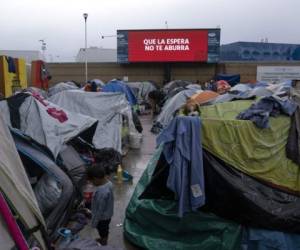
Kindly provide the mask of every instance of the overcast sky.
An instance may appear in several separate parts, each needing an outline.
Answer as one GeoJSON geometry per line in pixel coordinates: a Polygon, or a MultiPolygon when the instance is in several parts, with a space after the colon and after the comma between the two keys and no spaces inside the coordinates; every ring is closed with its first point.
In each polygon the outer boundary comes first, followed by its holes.
{"type": "Polygon", "coordinates": [[[116,37],[100,39],[100,35],[115,35],[117,29],[148,29],[165,28],[165,20],[170,28],[210,28],[221,27],[221,44],[239,41],[258,41],[262,38],[268,38],[269,42],[300,43],[300,34],[299,30],[300,18],[299,12],[300,8],[300,0],[173,0],[42,0],[0,0],[0,49],[39,50],[41,46],[38,40],[45,39],[47,46],[47,54],[52,56],[54,60],[73,61],[80,47],[84,47],[84,20],[82,15],[85,11],[89,14],[88,21],[88,46],[101,46],[107,48],[116,48],[116,37]]]}

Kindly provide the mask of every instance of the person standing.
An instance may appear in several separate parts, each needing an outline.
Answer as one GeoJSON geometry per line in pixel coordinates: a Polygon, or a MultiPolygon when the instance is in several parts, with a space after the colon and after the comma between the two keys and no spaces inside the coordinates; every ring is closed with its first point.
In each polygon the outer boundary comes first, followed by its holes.
{"type": "Polygon", "coordinates": [[[114,205],[113,184],[107,178],[105,169],[101,165],[94,164],[92,167],[88,168],[87,173],[88,180],[90,180],[96,188],[92,198],[91,208],[92,218],[92,227],[97,228],[100,238],[96,240],[102,245],[107,245],[109,233],[109,226],[111,219],[113,215],[114,205]]]}

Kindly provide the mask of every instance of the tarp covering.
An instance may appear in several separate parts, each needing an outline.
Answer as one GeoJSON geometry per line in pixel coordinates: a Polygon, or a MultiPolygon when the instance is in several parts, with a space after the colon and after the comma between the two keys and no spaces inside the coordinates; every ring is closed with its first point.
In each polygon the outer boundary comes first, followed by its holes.
{"type": "Polygon", "coordinates": [[[250,107],[252,101],[237,101],[207,106],[201,107],[201,116],[203,125],[202,129],[202,139],[203,147],[211,153],[225,162],[238,169],[258,179],[263,180],[276,187],[293,192],[300,192],[300,168],[286,157],[285,149],[290,125],[290,118],[282,115],[276,118],[270,117],[270,128],[264,129],[259,129],[250,121],[236,120],[236,116],[242,111],[250,107]]]}
{"type": "Polygon", "coordinates": [[[49,87],[48,93],[49,97],[54,95],[60,92],[67,90],[78,89],[78,88],[75,83],[71,82],[60,82],[62,83],[57,83],[57,84],[50,88],[49,87]]]}
{"type": "Polygon", "coordinates": [[[243,237],[242,250],[295,250],[300,249],[300,234],[289,234],[277,231],[273,231],[260,229],[246,228],[243,233],[243,237]]]}
{"type": "Polygon", "coordinates": [[[182,107],[186,102],[188,98],[195,94],[199,92],[201,92],[201,90],[192,88],[193,89],[187,89],[182,91],[178,93],[169,100],[167,101],[162,110],[162,111],[157,118],[155,122],[159,124],[163,127],[166,127],[170,122],[173,118],[176,111],[182,107]]]}
{"type": "Polygon", "coordinates": [[[135,105],[137,104],[137,100],[131,88],[122,81],[117,80],[113,80],[109,82],[102,88],[103,93],[104,92],[113,92],[126,94],[125,95],[130,105],[135,105]]]}
{"type": "MultiPolygon", "coordinates": [[[[13,137],[17,148],[21,156],[29,159],[36,164],[41,168],[49,175],[55,179],[60,185],[62,190],[58,203],[52,211],[47,215],[46,220],[47,230],[51,237],[56,237],[55,233],[58,227],[62,225],[66,218],[66,215],[69,211],[68,207],[72,204],[72,200],[74,193],[74,187],[69,177],[61,168],[57,166],[55,162],[42,152],[39,148],[34,146],[29,142],[23,138],[14,134],[13,137]]],[[[31,167],[37,167],[32,164],[31,167]]]]}
{"type": "Polygon", "coordinates": [[[229,219],[241,224],[257,228],[262,228],[287,232],[300,233],[300,197],[272,188],[245,174],[228,165],[216,158],[206,151],[204,155],[205,188],[207,201],[206,204],[210,211],[224,218],[229,219]]]}
{"type": "Polygon", "coordinates": [[[163,87],[164,91],[166,91],[168,93],[176,88],[181,87],[185,87],[193,83],[188,81],[182,80],[175,80],[173,81],[172,81],[168,83],[163,87]]]}
{"type": "MultiPolygon", "coordinates": [[[[45,223],[38,206],[36,199],[21,161],[18,154],[13,140],[12,139],[10,132],[7,126],[4,122],[0,114],[0,190],[4,195],[27,227],[27,229],[31,229],[41,224],[43,228],[45,223]]],[[[0,219],[0,243],[1,249],[10,249],[14,244],[10,236],[7,232],[6,226],[3,225],[2,219],[0,219]]],[[[44,241],[39,230],[34,235],[45,250],[44,241]]]]}
{"type": "Polygon", "coordinates": [[[138,183],[126,211],[126,217],[124,227],[126,237],[135,244],[146,249],[162,249],[166,250],[181,249],[190,250],[194,249],[209,250],[240,250],[241,238],[241,226],[218,217],[209,213],[198,212],[190,213],[180,219],[177,214],[177,204],[175,201],[159,200],[139,200],[138,198],[142,193],[149,182],[162,151],[162,147],[159,147],[150,161],[142,177],[138,183]]]}
{"type": "Polygon", "coordinates": [[[124,94],[120,93],[113,93],[91,92],[77,91],[71,90],[73,91],[63,91],[51,97],[50,101],[70,111],[80,114],[85,114],[98,120],[97,128],[93,140],[93,144],[97,149],[106,148],[113,148],[120,152],[122,144],[121,142],[122,114],[128,117],[130,132],[136,132],[132,119],[132,113],[131,108],[124,94]]]}
{"type": "MultiPolygon", "coordinates": [[[[97,120],[88,116],[70,112],[44,100],[40,101],[32,96],[28,96],[19,108],[20,120],[20,129],[23,133],[42,145],[46,146],[52,153],[55,158],[57,157],[63,146],[69,141],[84,132],[90,129],[91,139],[94,133],[94,126],[96,126],[97,120]]],[[[0,101],[0,112],[8,112],[6,101],[0,101]]],[[[6,115],[6,122],[10,127],[11,125],[10,119],[6,115]]]]}
{"type": "Polygon", "coordinates": [[[126,84],[134,91],[136,88],[136,96],[138,100],[139,103],[148,99],[148,94],[152,91],[157,89],[153,83],[146,81],[142,82],[126,82],[126,84]]]}
{"type": "Polygon", "coordinates": [[[240,83],[240,75],[238,74],[231,75],[225,74],[218,74],[217,76],[216,74],[215,80],[217,81],[224,80],[230,84],[232,86],[236,85],[236,84],[240,83]]]}

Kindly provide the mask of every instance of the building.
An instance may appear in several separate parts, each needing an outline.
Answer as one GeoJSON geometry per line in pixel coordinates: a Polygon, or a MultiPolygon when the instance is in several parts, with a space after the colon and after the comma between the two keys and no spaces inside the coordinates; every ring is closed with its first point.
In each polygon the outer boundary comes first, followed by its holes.
{"type": "Polygon", "coordinates": [[[284,44],[278,43],[256,42],[236,42],[231,44],[221,45],[221,61],[300,61],[300,44],[284,44]]]}
{"type": "Polygon", "coordinates": [[[32,61],[39,60],[43,60],[43,57],[41,52],[37,50],[0,50],[0,55],[9,56],[15,58],[21,58],[25,59],[26,63],[30,64],[32,61]]]}
{"type": "MultiPolygon", "coordinates": [[[[87,48],[87,61],[90,62],[101,62],[105,63],[112,62],[117,62],[117,49],[111,49],[95,47],[89,47],[91,48],[87,48]]],[[[76,57],[76,62],[85,62],[85,49],[83,48],[81,48],[78,53],[76,57]]]]}

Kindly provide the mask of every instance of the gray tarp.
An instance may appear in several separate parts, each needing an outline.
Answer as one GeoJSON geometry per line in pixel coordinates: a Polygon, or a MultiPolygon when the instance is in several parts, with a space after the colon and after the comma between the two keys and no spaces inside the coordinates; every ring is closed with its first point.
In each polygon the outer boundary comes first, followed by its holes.
{"type": "MultiPolygon", "coordinates": [[[[49,102],[47,107],[30,95],[22,104],[19,110],[20,114],[21,126],[20,130],[25,134],[40,144],[46,146],[52,153],[55,159],[65,144],[80,134],[93,126],[98,121],[91,117],[67,111],[49,102]],[[59,120],[48,114],[47,109],[54,108],[58,110],[63,110],[67,116],[67,121],[61,122],[59,120]]],[[[11,125],[8,113],[6,101],[2,101],[0,107],[0,112],[6,112],[5,118],[8,125],[11,125]]]]}
{"type": "Polygon", "coordinates": [[[129,128],[130,132],[137,133],[132,120],[132,113],[131,108],[124,94],[118,93],[87,92],[81,91],[72,90],[61,92],[51,97],[49,100],[66,109],[76,113],[88,115],[99,120],[93,141],[94,146],[98,149],[105,148],[113,148],[120,152],[121,152],[122,122],[122,115],[127,116],[129,121],[129,128]]]}
{"type": "Polygon", "coordinates": [[[50,88],[49,88],[48,92],[48,96],[52,96],[60,92],[67,90],[75,89],[79,89],[76,85],[75,83],[71,82],[60,82],[62,83],[57,83],[57,84],[50,88]]]}
{"type": "Polygon", "coordinates": [[[54,232],[58,229],[57,227],[62,225],[66,218],[66,214],[70,211],[69,208],[72,202],[74,191],[74,187],[69,177],[61,168],[57,166],[55,162],[51,159],[38,148],[33,146],[25,140],[24,141],[21,137],[13,136],[16,145],[19,151],[23,155],[30,158],[34,162],[38,164],[42,167],[45,172],[56,180],[59,184],[61,188],[62,192],[60,196],[58,204],[51,211],[46,217],[46,221],[47,229],[52,240],[57,236],[54,232]]]}
{"type": "Polygon", "coordinates": [[[202,90],[192,88],[190,89],[184,90],[180,92],[167,101],[164,106],[161,113],[160,113],[155,122],[165,127],[168,125],[173,118],[176,111],[182,107],[186,102],[188,98],[192,96],[194,94],[201,91],[202,90]]]}
{"type": "Polygon", "coordinates": [[[127,85],[134,90],[135,89],[137,89],[138,90],[136,94],[136,98],[137,98],[139,103],[141,103],[143,101],[147,101],[148,97],[148,94],[152,91],[158,89],[150,82],[145,81],[143,82],[126,82],[127,85]]]}
{"type": "MultiPolygon", "coordinates": [[[[46,225],[40,211],[34,194],[23,166],[16,149],[15,144],[8,128],[4,122],[0,114],[0,189],[12,205],[22,221],[31,229],[39,225],[46,225]]],[[[10,249],[15,245],[7,230],[1,217],[0,222],[0,249],[10,249]]],[[[38,240],[42,246],[42,249],[45,249],[44,241],[39,230],[34,235],[38,240]]]]}

